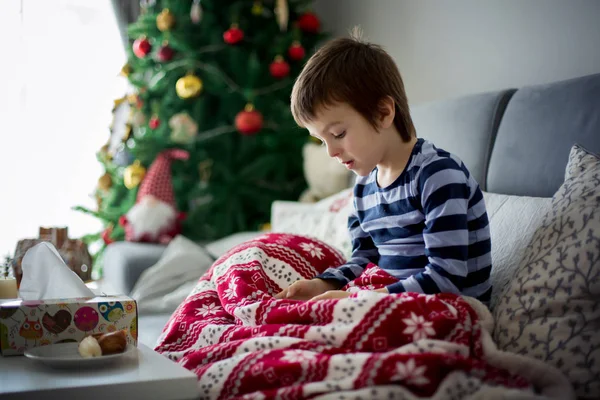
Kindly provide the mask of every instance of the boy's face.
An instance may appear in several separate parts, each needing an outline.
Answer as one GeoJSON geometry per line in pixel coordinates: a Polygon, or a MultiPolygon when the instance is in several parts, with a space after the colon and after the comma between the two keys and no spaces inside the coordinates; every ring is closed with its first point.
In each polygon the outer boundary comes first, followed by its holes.
{"type": "Polygon", "coordinates": [[[312,121],[305,124],[311,135],[321,140],[326,147],[329,156],[334,158],[358,175],[366,176],[374,169],[381,160],[384,153],[383,141],[378,131],[359,113],[346,103],[339,103],[325,108],[320,108],[312,121]]]}

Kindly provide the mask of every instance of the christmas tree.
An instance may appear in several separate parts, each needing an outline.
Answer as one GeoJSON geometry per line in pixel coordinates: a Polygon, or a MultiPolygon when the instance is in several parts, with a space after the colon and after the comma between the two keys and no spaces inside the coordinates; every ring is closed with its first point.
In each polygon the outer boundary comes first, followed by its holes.
{"type": "Polygon", "coordinates": [[[239,231],[255,230],[269,221],[271,204],[275,200],[296,200],[306,185],[303,177],[301,149],[309,135],[295,125],[289,107],[291,88],[304,63],[323,36],[318,18],[310,9],[312,1],[294,0],[165,0],[144,2],[140,18],[128,27],[129,40],[128,61],[121,71],[135,91],[115,102],[115,117],[109,141],[97,154],[106,172],[100,179],[96,191],[98,210],[75,207],[104,221],[105,230],[85,237],[87,242],[103,239],[104,244],[124,239],[124,230],[118,221],[136,202],[137,191],[147,169],[160,153],[168,149],[180,149],[189,153],[189,159],[172,161],[172,183],[178,210],[185,213],[181,233],[194,240],[211,240],[239,231]]]}

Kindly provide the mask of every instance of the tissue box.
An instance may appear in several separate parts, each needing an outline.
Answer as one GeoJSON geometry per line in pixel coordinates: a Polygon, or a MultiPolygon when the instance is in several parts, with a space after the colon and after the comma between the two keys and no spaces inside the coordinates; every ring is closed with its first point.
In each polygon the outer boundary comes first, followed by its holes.
{"type": "Polygon", "coordinates": [[[118,330],[126,330],[128,343],[137,346],[137,304],[132,298],[125,296],[100,296],[102,297],[37,300],[31,300],[27,301],[22,299],[0,300],[0,351],[3,356],[23,354],[25,350],[33,347],[66,342],[79,342],[88,335],[99,333],[106,333],[118,330]]]}

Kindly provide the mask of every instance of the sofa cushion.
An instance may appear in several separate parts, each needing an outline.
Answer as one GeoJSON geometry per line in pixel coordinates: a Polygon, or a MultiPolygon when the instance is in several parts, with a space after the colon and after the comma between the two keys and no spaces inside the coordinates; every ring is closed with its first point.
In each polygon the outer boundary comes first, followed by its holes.
{"type": "Polygon", "coordinates": [[[554,83],[521,88],[511,98],[507,106],[500,124],[491,157],[487,179],[487,190],[496,193],[545,197],[551,197],[563,182],[564,170],[571,147],[575,142],[594,152],[600,153],[600,74],[596,74],[554,83]]]}
{"type": "Polygon", "coordinates": [[[287,233],[313,237],[323,241],[340,251],[348,259],[351,254],[351,240],[347,224],[349,215],[353,208],[353,189],[349,188],[316,203],[305,203],[286,201],[276,201],[272,204],[271,223],[271,231],[277,233],[287,233]]]}
{"type": "Polygon", "coordinates": [[[214,260],[208,252],[203,247],[179,234],[168,245],[158,261],[154,265],[142,272],[130,295],[138,302],[138,308],[140,315],[146,315],[152,313],[169,313],[174,311],[181,302],[185,299],[196,282],[210,267],[214,260]],[[191,287],[184,286],[191,283],[191,287]]]}
{"type": "Polygon", "coordinates": [[[493,289],[489,308],[493,310],[498,301],[499,295],[503,289],[512,279],[527,246],[551,205],[551,198],[540,198],[521,196],[513,196],[484,192],[484,198],[486,205],[490,227],[490,231],[492,246],[492,267],[491,278],[493,289]]]}
{"type": "Polygon", "coordinates": [[[102,263],[103,267],[103,282],[106,288],[106,291],[112,294],[122,294],[129,295],[136,282],[144,271],[153,264],[160,258],[166,247],[165,245],[146,243],[140,243],[123,241],[113,243],[108,245],[103,255],[102,263]]]}
{"type": "Polygon", "coordinates": [[[542,224],[534,235],[512,280],[503,290],[494,313],[496,323],[494,337],[501,349],[535,357],[556,366],[566,374],[572,383],[579,397],[600,399],[600,292],[600,159],[576,144],[570,153],[565,181],[552,199],[552,209],[546,213],[542,224]]]}
{"type": "Polygon", "coordinates": [[[411,107],[411,115],[416,128],[417,136],[429,140],[438,147],[457,155],[463,161],[483,190],[487,187],[485,181],[489,159],[489,155],[492,148],[498,127],[508,101],[515,90],[505,90],[504,91],[476,94],[453,99],[432,102],[411,107]]]}

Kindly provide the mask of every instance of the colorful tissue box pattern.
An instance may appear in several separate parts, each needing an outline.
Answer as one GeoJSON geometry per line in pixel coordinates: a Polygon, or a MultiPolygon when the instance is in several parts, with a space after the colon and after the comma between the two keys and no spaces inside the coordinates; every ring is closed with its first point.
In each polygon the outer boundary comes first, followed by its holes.
{"type": "Polygon", "coordinates": [[[84,298],[56,299],[28,301],[18,299],[0,301],[0,352],[3,356],[23,354],[25,350],[33,347],[66,342],[79,342],[88,335],[123,330],[127,331],[127,340],[129,344],[137,345],[137,306],[135,300],[125,296],[102,296],[104,297],[84,298]]]}

